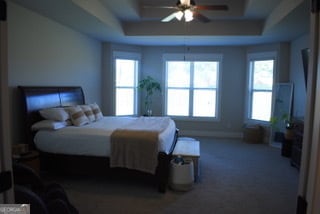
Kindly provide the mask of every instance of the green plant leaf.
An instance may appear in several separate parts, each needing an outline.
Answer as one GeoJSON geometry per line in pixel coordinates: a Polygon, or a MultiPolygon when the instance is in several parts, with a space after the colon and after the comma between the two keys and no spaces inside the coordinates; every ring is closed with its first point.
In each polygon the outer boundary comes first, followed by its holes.
{"type": "Polygon", "coordinates": [[[153,96],[154,92],[158,92],[157,91],[161,92],[161,86],[159,82],[154,79],[150,76],[147,76],[147,77],[139,81],[138,86],[138,87],[140,90],[144,90],[146,94],[144,104],[145,102],[145,111],[150,110],[152,110],[147,108],[151,108],[152,102],[152,94],[153,96]]]}

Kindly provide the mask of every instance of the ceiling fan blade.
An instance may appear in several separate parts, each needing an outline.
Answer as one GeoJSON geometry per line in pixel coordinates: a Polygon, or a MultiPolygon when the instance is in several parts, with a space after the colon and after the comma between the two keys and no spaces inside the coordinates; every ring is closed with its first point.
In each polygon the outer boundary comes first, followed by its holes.
{"type": "Polygon", "coordinates": [[[193,17],[196,19],[197,19],[202,22],[206,23],[210,22],[210,19],[203,15],[199,13],[194,11],[193,13],[193,17]]]}
{"type": "Polygon", "coordinates": [[[175,6],[158,6],[148,5],[144,5],[143,8],[148,8],[146,9],[150,8],[154,8],[152,9],[156,8],[159,9],[157,8],[162,9],[177,9],[177,7],[175,6]]]}
{"type": "Polygon", "coordinates": [[[196,7],[195,5],[196,9],[201,10],[227,10],[229,9],[227,5],[196,5],[196,7]]]}
{"type": "Polygon", "coordinates": [[[166,17],[161,20],[161,22],[168,22],[175,18],[176,17],[176,13],[178,12],[175,12],[166,17]]]}

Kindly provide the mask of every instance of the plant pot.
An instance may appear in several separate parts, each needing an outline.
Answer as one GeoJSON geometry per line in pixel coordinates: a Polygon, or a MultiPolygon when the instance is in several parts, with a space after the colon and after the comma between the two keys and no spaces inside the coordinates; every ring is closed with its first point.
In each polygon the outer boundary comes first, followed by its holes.
{"type": "Polygon", "coordinates": [[[285,135],[285,139],[288,140],[293,140],[294,138],[294,133],[293,129],[286,129],[285,135]]]}

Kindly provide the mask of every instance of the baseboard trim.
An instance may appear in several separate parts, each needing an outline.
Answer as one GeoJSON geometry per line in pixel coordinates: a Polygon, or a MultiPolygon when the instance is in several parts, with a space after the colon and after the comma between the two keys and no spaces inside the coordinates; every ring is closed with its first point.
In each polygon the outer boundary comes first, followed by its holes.
{"type": "Polygon", "coordinates": [[[187,136],[194,137],[192,136],[206,137],[210,137],[225,138],[229,138],[242,139],[243,137],[243,133],[241,132],[230,132],[210,131],[206,131],[188,130],[184,130],[180,129],[179,134],[181,136],[187,136]]]}

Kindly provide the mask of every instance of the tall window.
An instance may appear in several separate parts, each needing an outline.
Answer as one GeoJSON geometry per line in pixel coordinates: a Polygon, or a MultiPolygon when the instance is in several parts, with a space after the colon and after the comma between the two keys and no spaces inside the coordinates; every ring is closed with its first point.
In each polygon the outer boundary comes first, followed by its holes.
{"type": "Polygon", "coordinates": [[[168,55],[165,58],[166,72],[166,100],[165,111],[167,115],[172,116],[207,118],[216,118],[217,116],[219,75],[219,68],[221,57],[214,57],[206,55],[197,55],[197,58],[190,60],[183,60],[169,59],[176,57],[168,55]]]}
{"type": "Polygon", "coordinates": [[[264,121],[270,121],[272,106],[272,94],[274,74],[275,57],[275,53],[268,53],[264,54],[254,55],[256,54],[249,55],[249,85],[248,89],[249,105],[248,118],[250,119],[264,121]]]}
{"type": "Polygon", "coordinates": [[[139,60],[137,54],[132,54],[120,52],[116,52],[115,55],[115,115],[119,116],[126,115],[133,115],[137,114],[137,84],[139,64],[139,60]]]}

